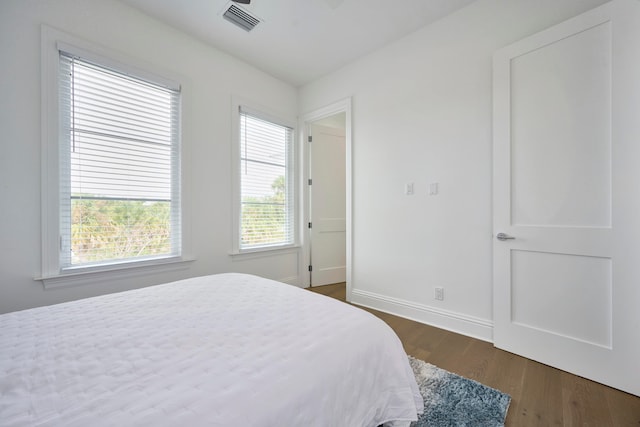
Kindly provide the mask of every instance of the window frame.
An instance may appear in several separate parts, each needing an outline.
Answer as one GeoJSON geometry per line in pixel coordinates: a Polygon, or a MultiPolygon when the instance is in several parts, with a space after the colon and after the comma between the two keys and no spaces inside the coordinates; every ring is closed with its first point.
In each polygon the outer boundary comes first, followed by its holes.
{"type": "MultiPolygon", "coordinates": [[[[83,266],[74,266],[63,268],[61,264],[61,239],[60,202],[61,140],[58,75],[60,68],[59,52],[64,51],[122,73],[153,82],[167,87],[180,88],[176,78],[168,78],[149,71],[149,65],[141,65],[139,61],[116,53],[60,31],[43,25],[41,35],[41,98],[41,129],[42,169],[41,214],[42,238],[42,263],[40,275],[34,279],[43,282],[45,288],[52,288],[79,285],[185,268],[187,263],[193,261],[187,254],[190,240],[186,233],[185,218],[184,175],[181,163],[185,155],[181,141],[181,131],[178,132],[178,156],[175,174],[178,179],[179,207],[181,220],[178,226],[181,230],[182,242],[174,255],[137,259],[128,259],[83,266]]],[[[178,121],[181,122],[181,107],[179,102],[178,121]]]]}
{"type": "Polygon", "coordinates": [[[259,256],[263,254],[268,255],[277,252],[287,253],[300,247],[299,238],[300,234],[299,227],[300,221],[299,206],[300,200],[299,168],[297,139],[296,118],[285,119],[285,114],[279,113],[261,105],[257,105],[251,101],[234,96],[232,100],[232,226],[232,249],[229,255],[248,255],[259,256]],[[241,142],[240,138],[241,110],[254,117],[291,129],[290,155],[289,159],[292,164],[285,167],[292,173],[291,182],[293,186],[292,197],[292,243],[274,244],[269,244],[247,248],[241,248],[242,225],[241,220],[242,207],[241,194],[241,142]]]}

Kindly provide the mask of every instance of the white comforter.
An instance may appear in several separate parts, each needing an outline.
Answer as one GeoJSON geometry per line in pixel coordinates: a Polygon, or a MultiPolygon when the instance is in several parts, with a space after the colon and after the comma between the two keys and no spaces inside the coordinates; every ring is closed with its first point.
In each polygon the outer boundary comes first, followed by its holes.
{"type": "Polygon", "coordinates": [[[423,403],[399,339],[384,322],[364,311],[326,297],[266,279],[240,274],[225,274],[195,278],[152,287],[2,315],[0,319],[0,426],[129,426],[374,426],[394,420],[414,421],[423,403]]]}

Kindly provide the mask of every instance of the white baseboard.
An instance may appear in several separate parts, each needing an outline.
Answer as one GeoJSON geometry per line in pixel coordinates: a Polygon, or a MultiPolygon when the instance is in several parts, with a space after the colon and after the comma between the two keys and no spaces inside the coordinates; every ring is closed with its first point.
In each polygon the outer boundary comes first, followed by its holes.
{"type": "Polygon", "coordinates": [[[352,289],[351,294],[351,303],[395,315],[439,328],[489,342],[493,342],[492,334],[494,322],[483,319],[454,312],[440,309],[417,303],[357,289],[352,289]]]}

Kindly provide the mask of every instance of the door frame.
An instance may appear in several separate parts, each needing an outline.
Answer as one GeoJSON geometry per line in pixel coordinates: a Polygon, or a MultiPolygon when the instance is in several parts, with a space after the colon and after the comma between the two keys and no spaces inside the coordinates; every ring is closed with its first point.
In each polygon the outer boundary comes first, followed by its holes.
{"type": "Polygon", "coordinates": [[[349,97],[305,114],[300,118],[300,155],[299,159],[302,169],[300,185],[302,189],[302,197],[300,233],[302,237],[302,254],[300,262],[300,269],[304,287],[310,287],[310,278],[306,273],[310,264],[311,247],[310,242],[310,232],[308,226],[310,219],[310,194],[308,182],[309,178],[310,162],[308,145],[309,129],[311,123],[340,113],[345,113],[345,173],[346,195],[346,300],[351,301],[352,277],[352,156],[352,101],[349,97]]]}

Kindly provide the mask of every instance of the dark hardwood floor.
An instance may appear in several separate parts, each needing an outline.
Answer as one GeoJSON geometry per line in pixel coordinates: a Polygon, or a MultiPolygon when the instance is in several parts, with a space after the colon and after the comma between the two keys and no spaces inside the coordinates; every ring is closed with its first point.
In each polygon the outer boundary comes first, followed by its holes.
{"type": "MultiPolygon", "coordinates": [[[[640,426],[640,398],[536,362],[495,348],[489,343],[374,310],[365,309],[389,324],[399,336],[408,354],[460,375],[470,378],[509,394],[512,398],[506,421],[506,426],[582,426],[605,427],[640,426]]],[[[314,292],[326,295],[342,301],[346,300],[345,283],[309,288],[314,292]]]]}

